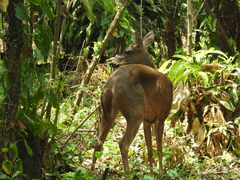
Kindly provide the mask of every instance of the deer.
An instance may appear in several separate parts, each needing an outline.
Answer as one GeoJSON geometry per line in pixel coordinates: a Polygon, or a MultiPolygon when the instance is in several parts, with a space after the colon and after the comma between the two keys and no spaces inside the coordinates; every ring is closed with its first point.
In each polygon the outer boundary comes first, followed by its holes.
{"type": "Polygon", "coordinates": [[[122,158],[122,161],[126,179],[129,179],[129,169],[128,154],[129,148],[140,127],[141,123],[143,123],[143,125],[145,140],[148,152],[148,157],[150,169],[150,173],[153,174],[153,161],[152,138],[152,127],[156,137],[157,149],[159,157],[159,173],[163,174],[162,155],[162,145],[164,126],[164,121],[168,116],[171,108],[173,96],[173,86],[171,81],[167,76],[162,73],[157,71],[152,61],[149,53],[147,49],[154,41],[154,35],[153,31],[151,31],[142,39],[138,33],[135,34],[135,42],[125,49],[123,54],[119,55],[116,55],[111,63],[112,66],[117,68],[109,78],[104,86],[101,97],[102,114],[99,122],[97,143],[94,149],[91,170],[94,170],[95,164],[97,159],[95,153],[103,149],[103,145],[110,130],[113,126],[116,118],[120,111],[128,123],[122,138],[119,142],[119,146],[122,158]]]}

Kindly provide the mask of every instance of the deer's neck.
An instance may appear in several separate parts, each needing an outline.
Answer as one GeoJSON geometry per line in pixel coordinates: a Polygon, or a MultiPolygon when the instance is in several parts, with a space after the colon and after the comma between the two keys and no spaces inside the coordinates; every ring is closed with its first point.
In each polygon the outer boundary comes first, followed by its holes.
{"type": "Polygon", "coordinates": [[[151,67],[155,69],[155,65],[154,65],[150,56],[150,55],[147,54],[141,57],[141,64],[143,64],[147,66],[151,67]]]}

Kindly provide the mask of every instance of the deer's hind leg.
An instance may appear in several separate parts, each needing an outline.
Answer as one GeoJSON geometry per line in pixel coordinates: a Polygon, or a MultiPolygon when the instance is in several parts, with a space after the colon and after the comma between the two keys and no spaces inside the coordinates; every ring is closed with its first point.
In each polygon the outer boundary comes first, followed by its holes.
{"type": "Polygon", "coordinates": [[[155,130],[156,138],[157,146],[157,150],[159,157],[159,173],[162,174],[163,172],[162,156],[162,146],[164,126],[164,120],[159,121],[155,122],[155,130]]]}
{"type": "Polygon", "coordinates": [[[127,119],[131,121],[130,124],[128,120],[127,125],[127,127],[125,132],[122,138],[119,143],[120,150],[121,152],[122,160],[124,168],[125,173],[128,178],[129,174],[129,168],[128,155],[129,147],[137,133],[139,128],[142,121],[140,120],[138,120],[134,122],[135,118],[131,119],[127,119]]]}
{"type": "Polygon", "coordinates": [[[91,170],[94,170],[95,164],[97,159],[95,155],[95,154],[97,151],[101,151],[103,147],[103,145],[109,132],[113,125],[117,115],[119,111],[115,105],[109,100],[104,100],[104,98],[102,98],[102,107],[103,109],[102,116],[99,123],[98,130],[98,136],[97,143],[94,149],[93,155],[92,162],[91,170]]]}
{"type": "Polygon", "coordinates": [[[145,141],[147,146],[148,154],[148,159],[150,167],[150,173],[153,174],[153,157],[152,142],[152,137],[151,130],[152,124],[144,121],[143,123],[144,125],[144,131],[145,141]]]}
{"type": "Polygon", "coordinates": [[[121,108],[120,110],[125,118],[126,118],[127,123],[127,127],[125,132],[122,138],[119,143],[122,159],[123,164],[125,173],[126,174],[126,178],[129,178],[129,166],[128,155],[129,147],[137,133],[139,129],[141,123],[143,122],[145,105],[143,99],[138,100],[135,98],[136,99],[132,99],[139,96],[131,96],[133,97],[129,97],[128,101],[132,103],[121,108]]]}

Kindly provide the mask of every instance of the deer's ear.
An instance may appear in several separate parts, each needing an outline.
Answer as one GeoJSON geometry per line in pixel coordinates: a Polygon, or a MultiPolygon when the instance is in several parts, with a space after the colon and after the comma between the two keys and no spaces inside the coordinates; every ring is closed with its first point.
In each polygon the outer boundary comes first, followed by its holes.
{"type": "Polygon", "coordinates": [[[147,47],[151,45],[154,41],[154,35],[153,31],[150,31],[143,39],[143,43],[145,47],[147,47]]]}
{"type": "Polygon", "coordinates": [[[143,43],[142,39],[140,35],[140,33],[136,33],[135,35],[136,43],[138,48],[142,48],[144,44],[143,43]]]}

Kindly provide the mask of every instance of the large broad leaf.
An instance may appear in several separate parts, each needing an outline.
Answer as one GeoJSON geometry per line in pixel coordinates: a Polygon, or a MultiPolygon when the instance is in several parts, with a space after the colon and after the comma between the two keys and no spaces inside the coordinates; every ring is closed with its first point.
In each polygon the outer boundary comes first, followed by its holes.
{"type": "Polygon", "coordinates": [[[229,103],[225,101],[221,100],[219,100],[220,105],[221,104],[227,109],[233,112],[234,112],[235,108],[232,104],[233,103],[229,103]]]}
{"type": "Polygon", "coordinates": [[[172,61],[173,60],[167,60],[169,61],[165,61],[158,70],[158,71],[163,72],[165,72],[168,66],[172,61]]]}
{"type": "Polygon", "coordinates": [[[54,18],[54,15],[52,7],[46,3],[48,1],[40,0],[27,0],[30,2],[40,7],[43,11],[46,16],[51,20],[54,18]]]}
{"type": "Polygon", "coordinates": [[[112,12],[114,11],[114,7],[113,2],[112,0],[102,0],[102,1],[104,5],[104,7],[107,11],[112,12]]]}
{"type": "Polygon", "coordinates": [[[13,166],[12,162],[8,160],[5,160],[2,164],[2,168],[6,174],[9,174],[7,175],[11,174],[13,166]]]}
{"type": "Polygon", "coordinates": [[[57,108],[59,104],[56,94],[53,92],[49,92],[51,93],[46,93],[45,96],[47,98],[54,108],[57,108]]]}
{"type": "Polygon", "coordinates": [[[12,143],[11,145],[10,143],[10,147],[12,150],[12,156],[13,160],[16,160],[18,157],[18,149],[16,143],[12,143]]]}
{"type": "Polygon", "coordinates": [[[88,18],[91,23],[91,24],[95,24],[94,23],[96,19],[96,18],[93,12],[93,6],[95,1],[93,0],[82,0],[83,4],[84,4],[84,8],[86,12],[86,14],[88,18]]]}
{"type": "Polygon", "coordinates": [[[183,79],[183,73],[187,67],[187,62],[182,61],[178,61],[176,62],[170,67],[168,77],[169,75],[170,79],[174,82],[174,84],[183,79]]]}
{"type": "Polygon", "coordinates": [[[51,42],[52,44],[53,36],[52,30],[51,27],[47,24],[49,23],[45,23],[43,24],[39,24],[35,32],[34,41],[37,47],[41,52],[41,54],[44,58],[45,60],[47,59],[50,48],[51,42]]]}
{"type": "Polygon", "coordinates": [[[25,139],[24,140],[24,144],[29,156],[32,157],[33,153],[32,149],[30,147],[25,139]]]}
{"type": "Polygon", "coordinates": [[[25,118],[25,120],[27,124],[27,126],[31,131],[34,134],[39,136],[43,136],[43,135],[45,131],[46,126],[44,122],[43,121],[39,121],[36,117],[35,111],[33,114],[33,112],[29,112],[28,114],[24,112],[23,111],[22,116],[26,117],[25,118]]]}
{"type": "Polygon", "coordinates": [[[28,15],[27,11],[25,7],[22,3],[18,3],[16,6],[16,11],[15,9],[16,13],[16,17],[21,20],[25,21],[29,21],[30,19],[28,15]]]}
{"type": "Polygon", "coordinates": [[[229,59],[228,58],[228,56],[226,54],[219,50],[211,50],[211,49],[206,52],[209,54],[216,54],[220,55],[224,57],[223,60],[229,59]]]}

